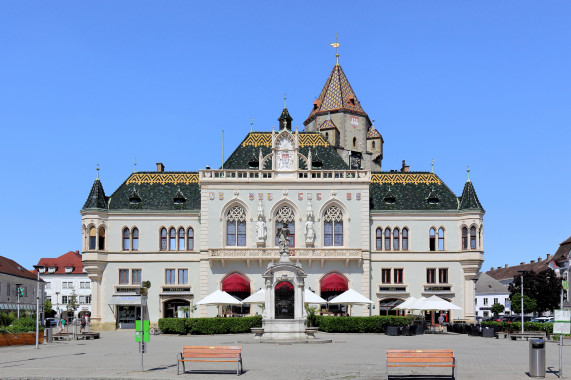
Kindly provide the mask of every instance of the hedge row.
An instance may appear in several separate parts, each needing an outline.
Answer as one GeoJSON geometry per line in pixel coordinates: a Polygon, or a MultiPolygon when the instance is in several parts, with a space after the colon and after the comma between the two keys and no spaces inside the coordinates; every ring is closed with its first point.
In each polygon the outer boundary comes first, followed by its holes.
{"type": "Polygon", "coordinates": [[[159,319],[159,327],[162,332],[168,334],[191,334],[195,335],[216,334],[241,333],[250,332],[250,328],[257,327],[262,327],[262,316],[255,316],[251,317],[227,318],[165,318],[159,319]]]}
{"type": "Polygon", "coordinates": [[[335,333],[384,333],[387,326],[407,326],[411,324],[410,317],[390,316],[353,317],[316,316],[316,324],[320,331],[335,333]]]}
{"type": "MultiPolygon", "coordinates": [[[[521,322],[510,322],[512,323],[505,322],[501,322],[488,321],[484,322],[481,322],[481,326],[486,327],[493,327],[497,331],[503,331],[514,332],[521,331],[521,322]]],[[[524,331],[545,331],[550,334],[553,332],[553,323],[526,322],[524,322],[524,331]]]]}

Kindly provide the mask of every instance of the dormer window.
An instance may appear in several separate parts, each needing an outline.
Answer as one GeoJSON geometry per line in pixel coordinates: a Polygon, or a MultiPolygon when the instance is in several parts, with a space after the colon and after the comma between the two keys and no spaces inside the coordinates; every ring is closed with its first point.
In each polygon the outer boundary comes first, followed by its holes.
{"type": "Polygon", "coordinates": [[[434,196],[427,198],[428,203],[434,205],[439,203],[439,198],[435,196],[434,196]]]}
{"type": "Polygon", "coordinates": [[[259,161],[256,159],[257,160],[252,160],[248,162],[249,168],[252,169],[258,169],[259,165],[259,161]]]}
{"type": "Polygon", "coordinates": [[[57,269],[56,267],[49,267],[48,269],[48,273],[55,273],[57,269]]]}
{"type": "Polygon", "coordinates": [[[43,274],[44,272],[45,274],[46,269],[45,267],[38,267],[38,272],[43,274]]]}
{"type": "Polygon", "coordinates": [[[183,205],[186,201],[186,199],[180,190],[181,189],[179,189],[173,198],[173,201],[175,205],[183,205]]]}
{"type": "Polygon", "coordinates": [[[393,195],[389,195],[384,198],[384,202],[387,204],[394,204],[396,203],[396,199],[393,195]]]}
{"type": "Polygon", "coordinates": [[[74,269],[74,267],[65,267],[65,273],[72,273],[74,269]]]}
{"type": "Polygon", "coordinates": [[[130,205],[138,205],[141,203],[141,199],[136,189],[134,187],[133,190],[129,196],[129,201],[130,205]]]}

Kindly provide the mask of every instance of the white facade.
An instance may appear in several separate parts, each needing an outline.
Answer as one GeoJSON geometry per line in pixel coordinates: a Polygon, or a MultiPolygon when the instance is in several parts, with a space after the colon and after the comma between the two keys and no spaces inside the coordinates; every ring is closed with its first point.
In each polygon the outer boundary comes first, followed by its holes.
{"type": "Polygon", "coordinates": [[[52,308],[56,313],[56,315],[60,315],[66,318],[70,318],[81,317],[86,314],[91,315],[91,309],[92,296],[91,287],[91,281],[88,277],[87,273],[77,274],[50,274],[46,272],[40,274],[41,278],[45,281],[45,290],[46,298],[50,300],[52,304],[52,308]],[[79,307],[72,316],[67,313],[66,305],[71,298],[74,291],[77,297],[79,307]]]}

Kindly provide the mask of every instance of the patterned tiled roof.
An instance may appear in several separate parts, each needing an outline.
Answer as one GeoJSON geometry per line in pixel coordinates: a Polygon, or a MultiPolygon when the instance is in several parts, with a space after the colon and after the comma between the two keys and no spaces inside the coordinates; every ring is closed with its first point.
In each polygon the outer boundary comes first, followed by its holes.
{"type": "Polygon", "coordinates": [[[376,128],[372,127],[370,127],[367,133],[367,139],[376,138],[380,138],[381,136],[379,132],[378,132],[376,128]]]}
{"type": "Polygon", "coordinates": [[[110,210],[199,210],[201,205],[200,198],[200,187],[198,181],[198,173],[194,172],[137,172],[130,175],[127,179],[113,194],[110,198],[109,207],[110,210]],[[183,195],[184,201],[180,202],[181,198],[180,195],[183,195]],[[138,199],[132,196],[134,194],[138,195],[138,199]]]}
{"type": "Polygon", "coordinates": [[[321,130],[337,129],[337,127],[331,119],[327,119],[321,124],[320,129],[321,130]]]}
{"type": "MultiPolygon", "coordinates": [[[[224,164],[224,169],[249,169],[252,161],[257,162],[261,150],[264,157],[271,153],[272,136],[272,132],[253,132],[248,134],[244,140],[228,158],[224,164]]],[[[345,170],[349,168],[345,162],[339,155],[335,149],[326,141],[320,133],[312,132],[299,132],[299,153],[307,157],[310,149],[314,161],[321,161],[322,164],[321,169],[328,170],[336,169],[341,170],[345,170]]],[[[270,159],[265,162],[264,169],[271,170],[272,166],[272,161],[270,159]]],[[[306,169],[305,161],[300,160],[300,169],[306,169]]]]}
{"type": "Polygon", "coordinates": [[[26,269],[16,262],[12,260],[2,256],[0,256],[0,273],[2,273],[29,279],[36,280],[37,276],[32,273],[26,269]]]}
{"type": "MultiPolygon", "coordinates": [[[[66,274],[65,267],[72,267],[74,268],[72,272],[74,274],[78,274],[83,273],[83,269],[82,256],[78,251],[70,251],[56,258],[41,258],[37,265],[45,267],[57,267],[55,274],[66,274]]],[[[34,269],[33,273],[37,273],[35,269],[34,269]]]]}
{"type": "Polygon", "coordinates": [[[377,172],[372,174],[370,189],[371,210],[388,211],[415,210],[458,210],[458,205],[457,196],[446,186],[438,176],[433,173],[423,172],[377,172]],[[438,202],[429,202],[430,197],[436,197],[438,202]]]}
{"type": "Polygon", "coordinates": [[[335,65],[326,82],[319,96],[315,101],[311,112],[304,124],[306,124],[311,120],[313,116],[329,111],[344,110],[352,111],[354,113],[360,114],[367,116],[366,112],[362,108],[349,82],[340,65],[335,65]]]}

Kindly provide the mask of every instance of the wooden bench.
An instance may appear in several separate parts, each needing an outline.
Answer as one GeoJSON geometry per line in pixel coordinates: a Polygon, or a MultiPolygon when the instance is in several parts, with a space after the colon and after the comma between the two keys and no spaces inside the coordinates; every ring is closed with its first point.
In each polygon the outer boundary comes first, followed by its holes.
{"type": "Polygon", "coordinates": [[[545,339],[546,337],[546,332],[544,331],[528,331],[530,332],[518,333],[510,333],[510,338],[513,340],[528,340],[531,338],[540,338],[545,339]]]}
{"type": "Polygon", "coordinates": [[[177,358],[177,375],[180,374],[179,369],[181,362],[183,366],[183,373],[186,372],[185,366],[185,362],[237,362],[237,375],[241,374],[243,370],[241,353],[242,351],[242,346],[183,346],[183,350],[177,358]]]}
{"type": "MultiPolygon", "coordinates": [[[[448,377],[438,376],[434,378],[444,378],[455,379],[455,360],[452,349],[430,349],[428,350],[387,350],[387,358],[386,356],[387,367],[386,371],[387,379],[402,378],[410,378],[410,375],[395,375],[389,376],[389,367],[447,367],[452,368],[452,374],[448,377]]],[[[419,377],[427,378],[428,377],[419,375],[419,377]]]]}

